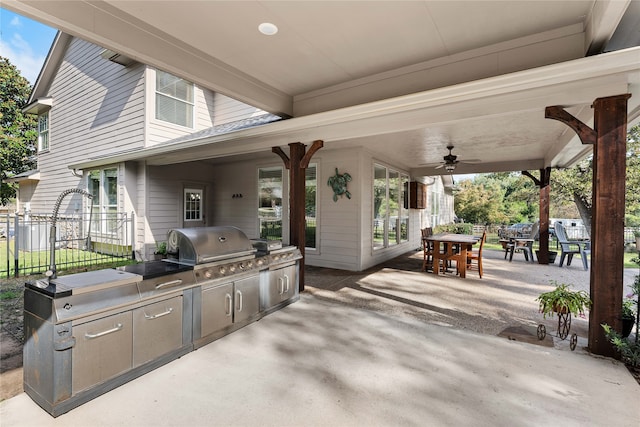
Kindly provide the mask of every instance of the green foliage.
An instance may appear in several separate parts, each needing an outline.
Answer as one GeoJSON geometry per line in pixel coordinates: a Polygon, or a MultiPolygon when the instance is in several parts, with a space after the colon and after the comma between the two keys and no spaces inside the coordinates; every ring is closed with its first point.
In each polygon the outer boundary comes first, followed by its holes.
{"type": "Polygon", "coordinates": [[[624,363],[634,367],[640,367],[640,343],[624,338],[607,324],[601,324],[606,337],[620,353],[622,360],[624,363]]]}
{"type": "Polygon", "coordinates": [[[589,295],[584,291],[573,291],[569,289],[570,285],[564,284],[559,284],[555,281],[550,281],[557,286],[554,290],[540,294],[536,300],[539,302],[539,309],[545,319],[547,314],[551,316],[557,312],[568,312],[576,316],[578,315],[583,316],[586,309],[591,306],[591,301],[589,295]]]}
{"type": "Polygon", "coordinates": [[[155,254],[162,255],[167,255],[167,243],[163,241],[164,242],[156,242],[156,247],[155,254]]]}
{"type": "Polygon", "coordinates": [[[35,168],[35,144],[37,136],[36,125],[36,117],[22,113],[22,109],[28,100],[31,89],[29,83],[10,62],[7,58],[0,57],[0,177],[1,181],[0,192],[0,204],[5,205],[16,195],[15,184],[6,183],[6,179],[15,175],[35,168]]]}
{"type": "Polygon", "coordinates": [[[446,233],[465,234],[469,234],[467,235],[473,234],[473,223],[458,223],[456,224],[451,224],[439,225],[434,228],[434,233],[446,233]]]}

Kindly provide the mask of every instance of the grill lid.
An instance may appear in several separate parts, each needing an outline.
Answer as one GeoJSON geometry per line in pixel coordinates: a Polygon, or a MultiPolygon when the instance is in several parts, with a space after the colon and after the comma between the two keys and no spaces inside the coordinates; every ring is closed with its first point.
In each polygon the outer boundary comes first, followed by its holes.
{"type": "Polygon", "coordinates": [[[177,262],[192,265],[201,264],[244,255],[254,254],[256,250],[247,237],[239,228],[231,226],[217,226],[215,227],[208,227],[173,229],[168,232],[167,245],[168,258],[177,262]]]}

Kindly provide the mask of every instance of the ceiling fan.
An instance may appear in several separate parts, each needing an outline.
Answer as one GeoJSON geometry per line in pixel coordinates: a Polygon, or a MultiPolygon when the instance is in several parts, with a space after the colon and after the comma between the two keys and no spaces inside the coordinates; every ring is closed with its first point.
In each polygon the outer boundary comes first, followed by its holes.
{"type": "Polygon", "coordinates": [[[464,163],[468,164],[477,163],[481,161],[476,159],[463,161],[457,159],[458,156],[451,153],[454,148],[453,144],[446,147],[448,148],[449,153],[443,157],[444,161],[434,168],[436,169],[445,168],[446,171],[450,173],[454,171],[459,163],[464,163]]]}

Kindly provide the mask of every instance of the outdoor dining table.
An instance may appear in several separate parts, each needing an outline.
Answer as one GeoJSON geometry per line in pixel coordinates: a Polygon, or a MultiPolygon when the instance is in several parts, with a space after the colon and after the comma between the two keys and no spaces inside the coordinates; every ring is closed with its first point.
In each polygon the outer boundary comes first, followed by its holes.
{"type": "Polygon", "coordinates": [[[440,260],[456,260],[458,272],[461,278],[466,278],[467,260],[467,253],[478,240],[478,238],[472,235],[449,233],[439,233],[423,238],[425,240],[433,243],[433,274],[439,275],[439,265],[440,260]],[[444,245],[441,251],[441,244],[444,245]]]}

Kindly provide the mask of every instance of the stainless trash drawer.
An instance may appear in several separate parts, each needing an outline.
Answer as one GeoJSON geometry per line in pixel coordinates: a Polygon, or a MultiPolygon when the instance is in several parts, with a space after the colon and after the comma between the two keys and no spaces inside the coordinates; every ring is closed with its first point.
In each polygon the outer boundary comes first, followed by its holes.
{"type": "Polygon", "coordinates": [[[133,356],[132,347],[133,336],[132,325],[132,315],[129,311],[79,325],[73,327],[73,335],[76,340],[72,353],[72,386],[73,394],[90,387],[99,384],[128,370],[132,369],[132,360],[133,356]]]}

